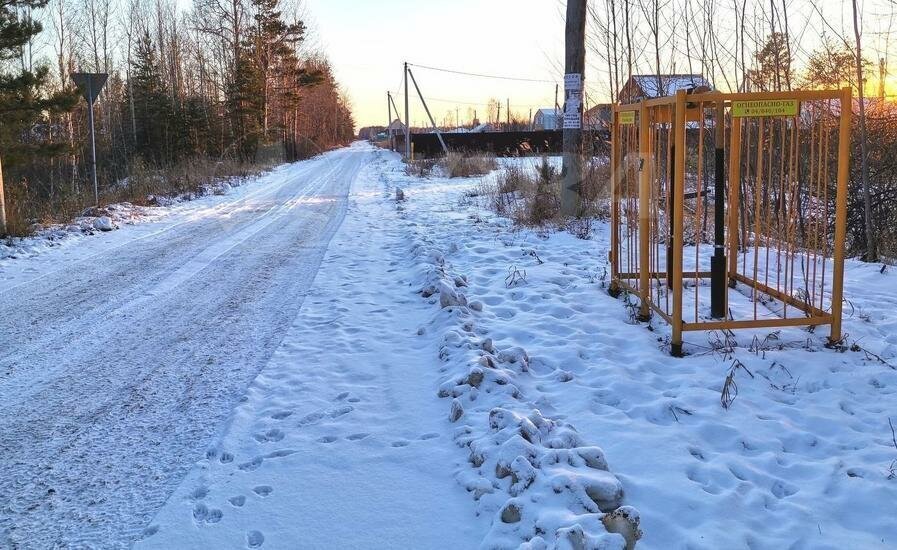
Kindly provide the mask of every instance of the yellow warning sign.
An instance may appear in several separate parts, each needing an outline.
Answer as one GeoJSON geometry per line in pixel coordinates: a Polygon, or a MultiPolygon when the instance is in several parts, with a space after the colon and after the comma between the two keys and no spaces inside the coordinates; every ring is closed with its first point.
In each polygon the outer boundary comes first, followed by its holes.
{"type": "Polygon", "coordinates": [[[618,113],[618,118],[619,124],[635,124],[635,111],[622,111],[618,113]]]}
{"type": "Polygon", "coordinates": [[[789,100],[764,100],[742,101],[733,101],[732,106],[732,117],[758,117],[781,116],[796,116],[798,113],[798,100],[793,99],[789,100]]]}

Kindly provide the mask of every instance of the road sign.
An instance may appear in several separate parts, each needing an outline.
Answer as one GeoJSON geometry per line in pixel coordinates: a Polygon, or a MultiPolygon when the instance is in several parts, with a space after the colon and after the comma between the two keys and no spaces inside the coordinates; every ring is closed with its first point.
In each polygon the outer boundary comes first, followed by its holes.
{"type": "Polygon", "coordinates": [[[83,96],[88,102],[92,106],[106,82],[108,77],[106,73],[72,73],[71,77],[74,82],[83,96]]]}
{"type": "Polygon", "coordinates": [[[106,82],[108,75],[105,73],[72,73],[71,77],[88,103],[88,120],[91,143],[91,169],[95,195],[95,205],[98,206],[98,187],[96,169],[96,155],[95,132],[93,105],[106,82]]]}

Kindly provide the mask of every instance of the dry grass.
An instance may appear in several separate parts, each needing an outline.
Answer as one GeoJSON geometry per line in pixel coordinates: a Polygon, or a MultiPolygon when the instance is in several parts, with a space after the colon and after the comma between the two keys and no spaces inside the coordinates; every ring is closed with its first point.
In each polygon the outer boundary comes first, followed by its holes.
{"type": "Polygon", "coordinates": [[[557,225],[565,228],[580,238],[590,238],[593,218],[605,218],[609,216],[609,170],[605,163],[590,160],[584,167],[584,180],[582,186],[582,202],[581,215],[571,220],[564,220],[560,212],[560,172],[544,157],[536,170],[516,164],[504,167],[493,182],[484,182],[477,191],[477,195],[485,198],[488,207],[501,215],[509,217],[519,224],[529,226],[557,225]]]}
{"type": "MultiPolygon", "coordinates": [[[[155,204],[154,197],[184,197],[191,198],[203,195],[219,181],[253,176],[280,163],[274,155],[266,160],[249,165],[230,160],[217,160],[205,158],[196,158],[183,161],[165,169],[152,169],[140,162],[134,162],[129,168],[130,176],[125,180],[100,188],[100,205],[123,202],[141,205],[155,204]]],[[[93,187],[83,183],[77,192],[69,188],[57,189],[51,198],[24,182],[7,182],[6,195],[9,236],[26,236],[32,233],[37,226],[68,222],[81,215],[94,204],[93,187]]]]}
{"type": "Polygon", "coordinates": [[[488,154],[471,155],[458,152],[449,152],[446,156],[440,159],[438,163],[442,168],[447,176],[452,178],[461,177],[469,177],[485,175],[498,168],[498,165],[494,155],[488,154]]]}

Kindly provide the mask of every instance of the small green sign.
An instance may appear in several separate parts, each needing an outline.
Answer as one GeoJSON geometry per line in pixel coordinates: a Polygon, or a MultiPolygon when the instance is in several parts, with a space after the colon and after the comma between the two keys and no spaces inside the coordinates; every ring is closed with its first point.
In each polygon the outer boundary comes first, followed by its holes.
{"type": "Polygon", "coordinates": [[[795,99],[788,100],[763,100],[741,101],[733,101],[732,106],[732,117],[760,117],[783,116],[797,116],[799,108],[799,102],[795,99]]]}
{"type": "Polygon", "coordinates": [[[635,124],[635,111],[622,111],[618,113],[618,118],[619,124],[625,125],[630,124],[635,124]]]}

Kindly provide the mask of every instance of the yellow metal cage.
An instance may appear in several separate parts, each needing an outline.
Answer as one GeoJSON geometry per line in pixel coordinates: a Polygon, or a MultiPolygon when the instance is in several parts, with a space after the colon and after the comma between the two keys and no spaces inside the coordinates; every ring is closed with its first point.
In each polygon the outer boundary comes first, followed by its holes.
{"type": "Polygon", "coordinates": [[[850,143],[851,89],[836,90],[747,93],[688,93],[614,106],[611,155],[613,200],[611,246],[612,292],[628,292],[639,297],[639,318],[645,321],[656,313],[672,325],[671,352],[682,356],[683,332],[705,330],[830,325],[829,343],[841,342],[844,251],[850,143]]]}

